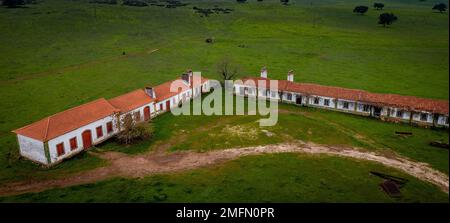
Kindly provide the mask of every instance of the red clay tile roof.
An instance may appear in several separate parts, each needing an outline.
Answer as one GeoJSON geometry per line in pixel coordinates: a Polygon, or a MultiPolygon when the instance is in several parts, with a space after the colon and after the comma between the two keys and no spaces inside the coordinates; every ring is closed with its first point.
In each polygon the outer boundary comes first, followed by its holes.
{"type": "Polygon", "coordinates": [[[199,86],[203,84],[207,81],[208,81],[208,79],[203,77],[204,76],[200,76],[201,77],[200,81],[201,79],[200,83],[196,82],[197,83],[193,83],[194,79],[194,75],[195,76],[199,77],[197,76],[199,75],[195,75],[195,73],[191,79],[191,86],[195,87],[194,88],[199,86]]]}
{"type": "MultiPolygon", "coordinates": [[[[434,113],[445,114],[449,114],[449,104],[448,100],[442,100],[422,98],[411,96],[407,96],[392,94],[386,94],[372,93],[362,90],[328,86],[306,83],[297,83],[284,80],[280,80],[278,84],[278,89],[285,91],[289,91],[309,95],[313,95],[329,97],[348,100],[364,102],[376,105],[397,107],[398,108],[403,108],[408,110],[421,111],[426,111],[434,113]]],[[[258,80],[262,80],[266,81],[266,86],[268,86],[270,79],[257,77],[247,77],[242,79],[245,84],[245,80],[252,80],[256,82],[256,86],[258,80]]]]}
{"type": "Polygon", "coordinates": [[[118,110],[111,105],[106,99],[102,98],[64,111],[53,115],[31,124],[13,131],[17,134],[25,136],[44,142],[52,139],[86,125],[111,115],[118,110]]]}
{"type": "Polygon", "coordinates": [[[180,79],[177,79],[173,81],[169,81],[162,84],[158,85],[152,88],[154,89],[157,101],[161,101],[167,99],[176,95],[180,93],[189,89],[189,87],[184,81],[180,79]],[[179,90],[177,91],[171,92],[170,88],[173,82],[173,87],[175,87],[179,90]]]}
{"type": "MultiPolygon", "coordinates": [[[[277,84],[278,84],[277,87],[273,86],[270,85],[270,80],[272,80],[268,78],[254,77],[246,77],[241,79],[245,85],[252,86],[256,85],[258,88],[261,87],[270,88],[284,90],[286,89],[286,85],[290,83],[286,80],[279,80],[277,84]],[[264,84],[260,86],[259,87],[260,82],[264,84]]],[[[274,81],[276,81],[275,79],[274,81]]]]}
{"type": "MultiPolygon", "coordinates": [[[[154,87],[153,88],[155,92],[157,101],[161,101],[167,99],[176,95],[182,92],[190,89],[190,87],[180,78],[177,79],[173,81],[169,81],[154,87]],[[172,82],[177,85],[174,87],[178,87],[178,91],[172,92],[170,91],[170,87],[172,83],[172,82]]],[[[203,77],[201,77],[201,84],[205,83],[208,79],[203,77]]],[[[200,84],[196,83],[194,83],[196,87],[200,85],[200,84]]],[[[192,77],[191,80],[191,84],[192,86],[193,79],[192,77]]]]}
{"type": "Polygon", "coordinates": [[[155,100],[150,97],[143,89],[140,89],[133,91],[117,97],[108,100],[109,103],[116,108],[125,113],[126,112],[133,110],[146,104],[148,104],[155,100]]]}

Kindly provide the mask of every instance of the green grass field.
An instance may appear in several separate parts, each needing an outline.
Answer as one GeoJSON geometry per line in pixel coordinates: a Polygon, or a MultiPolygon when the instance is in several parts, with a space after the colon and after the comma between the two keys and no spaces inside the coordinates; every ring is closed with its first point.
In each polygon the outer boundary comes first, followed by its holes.
{"type": "MultiPolygon", "coordinates": [[[[376,24],[380,12],[372,9],[363,17],[352,13],[354,6],[363,4],[371,6],[374,2],[350,0],[294,1],[290,6],[282,6],[277,0],[258,2],[250,0],[245,4],[238,4],[234,1],[188,1],[190,6],[170,9],[151,6],[142,8],[117,5],[96,5],[95,9],[88,1],[44,0],[40,3],[24,8],[14,9],[0,8],[0,101],[0,183],[33,179],[50,179],[105,165],[104,161],[88,154],[83,154],[47,170],[20,158],[15,136],[10,131],[55,113],[100,97],[110,98],[147,85],[155,85],[176,77],[188,68],[201,72],[205,77],[217,78],[215,65],[224,57],[229,57],[241,66],[240,76],[258,75],[261,67],[266,64],[271,78],[285,79],[288,70],[295,69],[295,81],[364,89],[375,92],[393,93],[443,99],[448,99],[449,86],[448,13],[434,13],[431,9],[435,1],[396,0],[384,1],[386,8],[382,11],[395,13],[400,19],[387,29],[376,24]],[[204,18],[193,12],[192,7],[210,8],[215,6],[235,9],[231,14],[219,14],[204,18]],[[215,37],[215,44],[204,43],[207,37],[215,37]]],[[[351,145],[371,149],[393,151],[416,160],[428,162],[435,168],[449,173],[448,151],[428,146],[430,140],[448,141],[448,131],[432,130],[381,122],[361,117],[313,109],[301,108],[306,114],[280,114],[279,125],[266,130],[276,133],[274,137],[266,137],[260,130],[250,141],[237,137],[228,138],[223,130],[237,125],[245,129],[256,126],[256,117],[176,117],[165,115],[155,119],[156,133],[154,139],[126,148],[120,147],[112,141],[102,145],[100,149],[136,153],[149,150],[159,141],[169,140],[183,131],[193,131],[184,141],[174,145],[171,150],[189,149],[202,151],[240,146],[275,143],[291,139],[298,139],[327,144],[351,145]],[[400,138],[392,133],[397,130],[412,131],[413,137],[400,138]],[[212,129],[194,129],[209,124],[212,129]],[[207,136],[211,143],[200,143],[207,136]]],[[[282,109],[298,111],[297,107],[285,105],[282,109]]],[[[419,195],[411,200],[427,201],[419,195]]],[[[329,159],[324,159],[323,166],[331,165],[329,159]]],[[[354,172],[345,172],[350,179],[354,172]]],[[[117,180],[123,184],[129,181],[117,180]]]]}
{"type": "Polygon", "coordinates": [[[246,157],[214,167],[167,175],[158,175],[135,180],[125,179],[114,179],[97,183],[52,190],[34,194],[25,194],[13,197],[0,198],[0,202],[448,202],[448,195],[431,185],[388,168],[370,163],[325,156],[315,156],[292,154],[278,154],[246,157]],[[377,186],[382,182],[381,178],[374,176],[368,172],[373,170],[385,172],[396,176],[405,177],[408,181],[402,189],[403,198],[390,198],[377,186]]]}

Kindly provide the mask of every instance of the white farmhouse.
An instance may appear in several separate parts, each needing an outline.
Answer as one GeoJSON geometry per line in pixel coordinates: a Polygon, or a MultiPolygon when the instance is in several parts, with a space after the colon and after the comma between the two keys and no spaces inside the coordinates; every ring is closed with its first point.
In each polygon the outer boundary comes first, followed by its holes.
{"type": "Polygon", "coordinates": [[[63,159],[70,157],[79,152],[103,141],[113,136],[117,131],[113,126],[113,120],[115,113],[119,111],[113,106],[106,99],[102,98],[50,116],[39,121],[13,131],[17,136],[21,156],[46,165],[57,163],[63,159]]]}
{"type": "Polygon", "coordinates": [[[209,79],[194,75],[190,70],[188,73],[182,75],[181,79],[164,83],[155,87],[148,87],[144,89],[139,89],[108,100],[102,98],[67,110],[48,117],[36,122],[13,131],[17,136],[20,152],[22,156],[40,164],[49,165],[57,164],[63,160],[104,141],[110,138],[119,132],[117,123],[123,119],[127,114],[131,114],[135,122],[140,122],[147,121],[162,112],[167,111],[183,102],[188,102],[193,96],[198,97],[201,93],[209,90],[209,79]],[[175,88],[171,90],[171,86],[175,88]]]}
{"type": "Polygon", "coordinates": [[[448,101],[390,94],[383,94],[373,93],[357,89],[352,89],[307,83],[298,83],[294,82],[294,75],[292,71],[288,71],[287,80],[278,80],[277,87],[269,90],[271,81],[268,77],[267,68],[263,67],[260,77],[246,77],[241,79],[241,82],[236,82],[234,86],[234,94],[247,97],[258,97],[263,99],[278,100],[283,102],[306,106],[328,109],[366,116],[370,116],[388,121],[399,122],[405,122],[421,126],[449,127],[448,117],[449,115],[449,105],[448,101]]]}

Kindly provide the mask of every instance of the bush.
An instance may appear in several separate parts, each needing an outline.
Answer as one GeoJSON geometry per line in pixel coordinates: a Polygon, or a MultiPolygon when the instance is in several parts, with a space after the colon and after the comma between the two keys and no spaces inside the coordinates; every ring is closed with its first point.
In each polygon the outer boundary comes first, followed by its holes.
{"type": "Polygon", "coordinates": [[[114,5],[112,4],[117,4],[117,0],[92,0],[88,3],[106,4],[110,4],[114,5]]]}
{"type": "Polygon", "coordinates": [[[148,6],[148,4],[142,1],[136,0],[123,0],[123,3],[121,4],[131,6],[143,7],[148,6]]]}

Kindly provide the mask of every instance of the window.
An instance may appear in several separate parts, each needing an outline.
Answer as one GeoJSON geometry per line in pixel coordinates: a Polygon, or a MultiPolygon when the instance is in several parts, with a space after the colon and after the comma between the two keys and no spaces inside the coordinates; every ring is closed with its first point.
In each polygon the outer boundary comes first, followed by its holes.
{"type": "Polygon", "coordinates": [[[420,120],[423,121],[427,121],[427,116],[429,116],[425,113],[422,113],[420,116],[420,120]]]}
{"type": "Polygon", "coordinates": [[[65,151],[64,150],[64,145],[65,144],[61,143],[56,145],[57,153],[58,157],[64,155],[65,151]]]}
{"type": "Polygon", "coordinates": [[[363,111],[365,112],[369,112],[369,107],[370,109],[369,105],[363,105],[363,111]]]}
{"type": "Polygon", "coordinates": [[[349,103],[347,102],[343,102],[343,108],[348,109],[349,107],[349,103]]]}
{"type": "Polygon", "coordinates": [[[240,87],[239,89],[239,93],[240,95],[244,95],[244,91],[245,91],[244,87],[240,87]]]}
{"type": "Polygon", "coordinates": [[[253,89],[252,88],[248,88],[248,94],[253,94],[253,89]]]}
{"type": "Polygon", "coordinates": [[[292,95],[293,94],[289,93],[287,95],[287,100],[291,101],[292,99],[292,95]]]}
{"type": "Polygon", "coordinates": [[[315,97],[317,98],[314,98],[314,102],[312,103],[316,104],[319,104],[319,98],[315,97]]]}
{"type": "Polygon", "coordinates": [[[96,133],[98,139],[99,138],[103,136],[102,126],[98,126],[96,129],[96,133]]]}
{"type": "Polygon", "coordinates": [[[70,146],[71,150],[75,150],[78,146],[77,145],[77,141],[76,137],[72,138],[70,140],[70,146]]]}
{"type": "Polygon", "coordinates": [[[403,111],[399,110],[397,110],[396,115],[396,117],[403,117],[403,111]]]}
{"type": "Polygon", "coordinates": [[[329,105],[330,100],[329,99],[325,99],[324,101],[324,105],[326,106],[330,106],[329,105]]]}
{"type": "Polygon", "coordinates": [[[141,119],[140,112],[138,111],[134,113],[134,117],[135,121],[140,121],[141,119]]]}
{"type": "Polygon", "coordinates": [[[108,134],[114,131],[113,130],[112,122],[109,122],[106,124],[107,128],[107,132],[108,134]]]}

